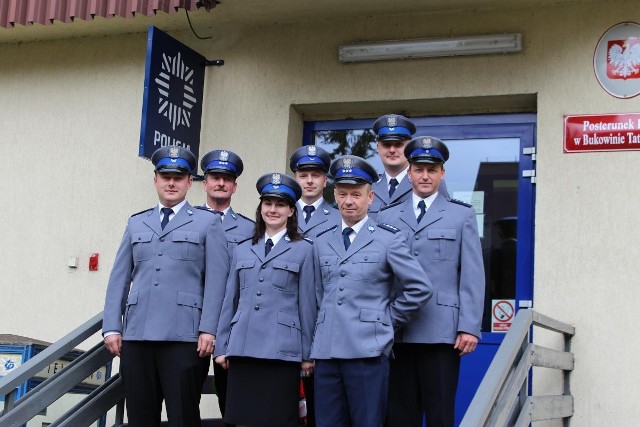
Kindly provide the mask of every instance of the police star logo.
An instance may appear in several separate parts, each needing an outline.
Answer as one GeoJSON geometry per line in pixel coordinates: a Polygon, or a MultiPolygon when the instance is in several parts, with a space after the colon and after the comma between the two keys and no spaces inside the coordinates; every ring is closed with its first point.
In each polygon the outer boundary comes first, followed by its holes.
{"type": "Polygon", "coordinates": [[[173,159],[175,159],[179,157],[179,148],[175,146],[171,146],[169,150],[169,157],[173,159]]]}
{"type": "Polygon", "coordinates": [[[423,138],[421,142],[421,145],[423,149],[428,150],[432,148],[432,142],[431,138],[423,138]]]}
{"type": "Polygon", "coordinates": [[[310,157],[316,156],[317,152],[317,147],[314,145],[311,145],[307,146],[307,152],[308,156],[312,156],[310,157]]]}
{"type": "Polygon", "coordinates": [[[191,111],[197,103],[194,92],[195,79],[194,76],[194,70],[185,63],[180,52],[173,56],[162,53],[161,69],[154,80],[156,84],[158,95],[158,113],[166,118],[171,125],[173,130],[180,126],[191,127],[191,111]]]}
{"type": "Polygon", "coordinates": [[[282,178],[280,173],[273,173],[272,176],[272,184],[275,186],[280,185],[282,181],[282,178]]]}
{"type": "Polygon", "coordinates": [[[397,126],[397,119],[395,116],[391,116],[387,118],[387,126],[389,127],[393,127],[397,126]]]}
{"type": "Polygon", "coordinates": [[[219,160],[224,162],[228,161],[229,157],[229,152],[228,152],[224,150],[220,152],[219,160]]]}

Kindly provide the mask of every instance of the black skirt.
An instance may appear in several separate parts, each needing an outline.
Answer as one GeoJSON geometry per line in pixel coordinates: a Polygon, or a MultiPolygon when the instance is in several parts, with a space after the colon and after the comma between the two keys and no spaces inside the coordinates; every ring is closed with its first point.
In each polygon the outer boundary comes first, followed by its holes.
{"type": "Polygon", "coordinates": [[[228,377],[226,407],[224,419],[226,423],[241,425],[251,427],[299,427],[299,400],[300,362],[292,362],[241,357],[229,357],[230,363],[228,377]]]}

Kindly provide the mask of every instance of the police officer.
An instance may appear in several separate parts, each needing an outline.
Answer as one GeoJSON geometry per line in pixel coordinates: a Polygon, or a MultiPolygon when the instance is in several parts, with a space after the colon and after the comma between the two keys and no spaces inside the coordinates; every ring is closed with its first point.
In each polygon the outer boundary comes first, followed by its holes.
{"type": "Polygon", "coordinates": [[[237,189],[237,178],[243,173],[243,163],[241,157],[229,150],[213,150],[203,157],[200,164],[204,175],[203,186],[207,196],[205,207],[221,215],[230,257],[233,253],[233,249],[242,241],[251,237],[255,224],[253,220],[233,210],[231,206],[231,200],[237,189]]]}
{"type": "Polygon", "coordinates": [[[314,239],[317,233],[340,222],[340,215],[337,209],[325,201],[323,197],[323,191],[327,184],[327,175],[331,161],[329,153],[315,145],[306,145],[297,149],[290,157],[290,168],[302,190],[302,196],[297,203],[299,228],[306,237],[314,239]]]}
{"type": "Polygon", "coordinates": [[[212,212],[192,207],[185,198],[197,165],[194,155],[184,148],[171,146],[155,150],[151,159],[155,167],[154,183],[159,201],[157,206],[134,215],[129,220],[116,256],[107,287],[103,318],[104,343],[111,353],[120,356],[129,426],[152,426],[160,424],[161,405],[164,398],[169,426],[200,425],[199,405],[202,386],[207,375],[224,294],[225,281],[230,267],[220,219],[212,212]]]}
{"type": "Polygon", "coordinates": [[[410,254],[403,234],[393,227],[376,223],[368,217],[367,210],[374,197],[371,186],[378,178],[375,169],[363,159],[355,156],[345,156],[333,161],[329,170],[335,181],[334,193],[341,216],[341,223],[318,235],[314,243],[314,254],[317,272],[316,293],[320,304],[311,356],[316,361],[315,380],[316,412],[316,425],[320,427],[347,426],[382,427],[386,412],[389,358],[395,330],[405,324],[414,313],[431,298],[431,285],[419,264],[410,254]],[[400,290],[394,302],[390,298],[395,278],[400,290]]]}
{"type": "Polygon", "coordinates": [[[309,355],[317,307],[315,296],[312,244],[298,231],[296,202],[303,191],[294,179],[278,172],[261,176],[256,185],[261,200],[256,212],[256,227],[252,239],[237,246],[234,252],[233,268],[229,277],[218,332],[219,343],[216,349],[216,362],[229,370],[225,421],[253,427],[298,427],[299,376],[307,376],[314,370],[309,355]]]}
{"type": "Polygon", "coordinates": [[[410,164],[408,175],[412,185],[412,194],[405,202],[381,211],[378,218],[395,226],[407,235],[410,248],[434,286],[434,296],[396,336],[394,347],[395,358],[391,362],[388,422],[389,427],[400,427],[422,426],[423,413],[426,413],[428,427],[454,426],[454,405],[461,357],[475,350],[480,336],[485,286],[483,259],[475,212],[471,206],[440,194],[439,187],[445,174],[444,164],[449,158],[448,148],[440,139],[421,135],[413,139],[405,148],[405,154],[410,164]]]}
{"type": "MultiPolygon", "coordinates": [[[[209,152],[203,156],[200,165],[204,174],[203,187],[206,193],[207,197],[204,207],[221,216],[230,259],[232,258],[235,247],[241,242],[251,238],[255,225],[254,221],[233,210],[231,206],[231,200],[237,189],[237,178],[243,173],[243,161],[235,152],[220,149],[209,152]]],[[[214,363],[214,379],[219,407],[222,415],[224,416],[226,397],[227,371],[219,365],[214,363]]]]}
{"type": "Polygon", "coordinates": [[[379,181],[373,185],[375,197],[368,214],[375,219],[380,209],[385,206],[405,200],[411,194],[411,185],[407,178],[408,163],[403,152],[405,146],[416,131],[416,127],[410,120],[403,116],[390,113],[379,118],[374,122],[372,129],[377,134],[377,150],[384,167],[384,173],[380,175],[379,181]]]}

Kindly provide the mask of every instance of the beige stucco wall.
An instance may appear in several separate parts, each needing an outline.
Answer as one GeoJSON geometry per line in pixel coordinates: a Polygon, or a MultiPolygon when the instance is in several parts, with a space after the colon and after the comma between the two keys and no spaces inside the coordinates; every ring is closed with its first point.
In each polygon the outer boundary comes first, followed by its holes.
{"type": "MultiPolygon", "coordinates": [[[[248,28],[216,26],[206,29],[215,39],[199,42],[188,32],[172,34],[209,58],[224,58],[226,65],[208,70],[201,152],[225,146],[242,155],[245,165],[234,207],[252,217],[256,201],[254,182],[262,173],[276,169],[286,171],[288,153],[300,143],[302,120],[329,117],[373,117],[393,109],[412,115],[481,112],[534,111],[538,113],[535,255],[535,309],[575,325],[576,369],[571,378],[576,410],[572,425],[631,425],[640,415],[638,406],[640,369],[634,361],[638,265],[635,261],[635,244],[640,228],[634,217],[638,209],[634,179],[640,152],[562,154],[563,114],[639,112],[639,99],[619,100],[607,95],[599,86],[592,72],[592,53],[601,34],[611,25],[638,17],[634,2],[618,1],[613,4],[545,8],[507,12],[433,14],[377,17],[248,28]],[[525,50],[519,54],[340,65],[336,56],[340,42],[487,33],[522,32],[525,50]]],[[[53,341],[100,310],[111,264],[127,217],[156,203],[150,163],[137,158],[146,34],[0,45],[0,141],[7,170],[0,186],[5,201],[0,231],[4,241],[0,246],[0,331],[53,341]],[[100,272],[88,272],[88,255],[100,252],[100,272]],[[67,257],[80,257],[79,269],[67,268],[67,257]]],[[[539,390],[558,388],[542,372],[534,382],[539,390]]],[[[201,184],[196,182],[188,197],[193,204],[202,202],[201,184]]]]}

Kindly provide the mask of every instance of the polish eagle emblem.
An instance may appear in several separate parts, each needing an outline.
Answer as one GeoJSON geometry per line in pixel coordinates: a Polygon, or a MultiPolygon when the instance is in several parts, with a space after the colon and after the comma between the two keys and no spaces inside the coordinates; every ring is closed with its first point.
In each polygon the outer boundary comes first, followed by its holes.
{"type": "Polygon", "coordinates": [[[640,43],[636,40],[626,40],[613,40],[609,42],[607,57],[607,76],[613,79],[617,79],[640,78],[640,43]]]}

